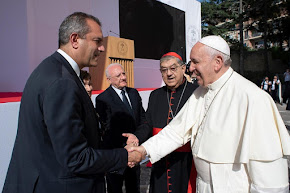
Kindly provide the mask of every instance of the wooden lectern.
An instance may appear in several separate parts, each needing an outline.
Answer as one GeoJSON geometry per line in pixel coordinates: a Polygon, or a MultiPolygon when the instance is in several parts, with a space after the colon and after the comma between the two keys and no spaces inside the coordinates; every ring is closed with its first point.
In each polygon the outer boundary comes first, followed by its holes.
{"type": "Polygon", "coordinates": [[[134,54],[134,41],[132,40],[110,36],[106,36],[108,37],[104,37],[103,43],[105,48],[105,51],[100,54],[97,67],[90,67],[89,70],[90,73],[92,78],[92,82],[93,90],[104,90],[109,87],[109,82],[108,82],[106,77],[105,70],[109,64],[114,63],[118,63],[122,65],[127,75],[127,86],[130,87],[134,87],[134,70],[133,66],[134,54]]]}

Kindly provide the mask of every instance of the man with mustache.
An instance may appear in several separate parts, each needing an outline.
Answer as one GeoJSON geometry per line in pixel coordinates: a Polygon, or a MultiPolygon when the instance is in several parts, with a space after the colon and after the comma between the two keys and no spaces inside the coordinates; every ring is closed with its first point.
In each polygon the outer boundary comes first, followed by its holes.
{"type": "MultiPolygon", "coordinates": [[[[129,141],[135,137],[134,135],[128,133],[134,133],[137,127],[145,123],[146,122],[145,113],[142,104],[142,100],[137,90],[133,88],[127,87],[127,76],[122,65],[117,63],[112,63],[106,69],[106,77],[110,84],[110,85],[106,90],[96,97],[96,111],[99,115],[105,127],[105,133],[103,137],[103,148],[108,149],[121,148],[126,146],[127,136],[129,141]]],[[[111,193],[122,193],[123,182],[125,182],[126,193],[136,193],[140,192],[140,166],[138,166],[133,168],[127,167],[123,175],[108,172],[106,176],[108,192],[111,193]]],[[[137,142],[132,140],[129,144],[132,142],[137,142]]]]}
{"type": "Polygon", "coordinates": [[[290,155],[290,137],[276,106],[270,95],[260,89],[254,84],[231,69],[230,49],[226,41],[219,36],[208,36],[203,38],[192,48],[190,57],[191,61],[190,71],[192,71],[197,75],[198,87],[178,114],[162,131],[145,142],[139,147],[134,147],[130,150],[136,150],[149,157],[151,162],[155,162],[191,140],[191,147],[197,173],[197,192],[206,193],[219,193],[256,192],[265,193],[276,192],[285,193],[289,192],[288,175],[288,169],[286,155],[290,155]]]}

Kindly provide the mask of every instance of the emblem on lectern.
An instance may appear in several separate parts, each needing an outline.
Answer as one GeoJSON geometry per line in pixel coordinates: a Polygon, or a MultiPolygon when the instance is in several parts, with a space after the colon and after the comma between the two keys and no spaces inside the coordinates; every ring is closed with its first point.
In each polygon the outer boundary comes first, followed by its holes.
{"type": "Polygon", "coordinates": [[[119,53],[122,55],[125,55],[127,53],[128,49],[128,47],[126,43],[122,41],[118,42],[118,48],[117,48],[119,53]]]}

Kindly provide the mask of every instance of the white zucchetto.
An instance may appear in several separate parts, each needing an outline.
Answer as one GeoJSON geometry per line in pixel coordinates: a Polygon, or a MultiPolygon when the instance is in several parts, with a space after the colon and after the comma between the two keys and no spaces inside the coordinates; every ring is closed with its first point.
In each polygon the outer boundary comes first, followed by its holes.
{"type": "Polygon", "coordinates": [[[198,41],[201,43],[217,50],[229,56],[230,56],[230,49],[227,43],[224,39],[219,36],[213,35],[209,36],[207,36],[203,38],[200,40],[198,41]]]}

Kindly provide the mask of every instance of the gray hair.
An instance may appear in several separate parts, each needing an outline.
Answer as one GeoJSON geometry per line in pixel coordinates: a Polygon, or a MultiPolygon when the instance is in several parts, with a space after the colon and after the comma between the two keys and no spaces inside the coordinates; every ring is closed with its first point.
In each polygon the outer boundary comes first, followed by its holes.
{"type": "Polygon", "coordinates": [[[114,66],[119,66],[123,69],[124,69],[122,65],[118,63],[111,63],[113,64],[109,64],[106,69],[105,72],[107,78],[110,78],[111,76],[109,72],[109,68],[110,68],[114,66]]]}
{"type": "Polygon", "coordinates": [[[206,52],[213,58],[214,56],[219,55],[223,58],[224,64],[226,66],[230,66],[232,62],[232,61],[229,55],[227,55],[217,50],[206,45],[204,47],[206,52]]]}
{"type": "Polygon", "coordinates": [[[184,62],[178,58],[173,56],[168,55],[163,57],[160,59],[160,65],[164,62],[168,61],[172,59],[176,59],[178,64],[181,66],[184,65],[184,62]]]}
{"type": "Polygon", "coordinates": [[[64,20],[61,24],[59,30],[59,43],[58,41],[59,47],[68,43],[70,38],[70,35],[73,33],[77,33],[80,37],[81,38],[85,38],[85,35],[91,31],[91,30],[88,24],[87,23],[87,19],[90,19],[94,21],[99,25],[101,26],[101,23],[98,18],[95,17],[91,15],[81,12],[75,12],[64,19],[64,20]]]}

